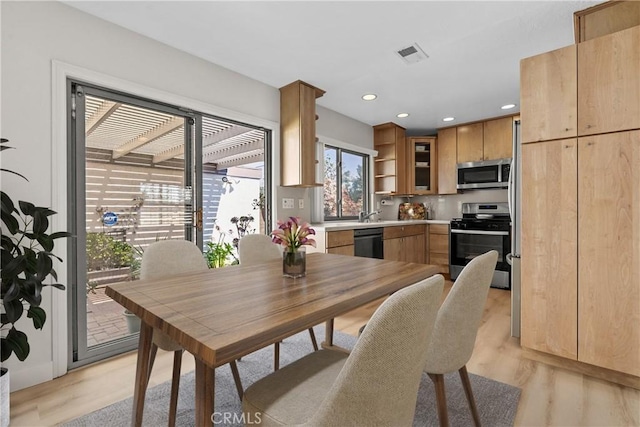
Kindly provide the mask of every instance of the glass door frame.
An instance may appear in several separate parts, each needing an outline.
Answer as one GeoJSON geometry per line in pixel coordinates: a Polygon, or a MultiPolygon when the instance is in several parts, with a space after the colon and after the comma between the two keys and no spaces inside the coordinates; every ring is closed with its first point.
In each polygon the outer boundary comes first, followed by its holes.
{"type": "MultiPolygon", "coordinates": [[[[67,161],[68,169],[67,173],[68,193],[71,197],[67,200],[68,206],[69,224],[72,237],[68,239],[68,260],[75,260],[67,265],[69,286],[68,301],[70,309],[68,327],[69,344],[68,351],[68,368],[75,368],[84,365],[135,349],[138,344],[138,332],[87,348],[87,313],[86,284],[86,264],[86,203],[82,202],[86,199],[86,173],[85,107],[84,98],[87,94],[110,100],[179,116],[184,118],[185,159],[184,172],[184,187],[191,190],[191,201],[185,201],[185,213],[192,213],[197,207],[199,191],[194,191],[194,177],[197,177],[198,162],[194,152],[194,141],[198,139],[194,126],[197,122],[195,114],[191,111],[140,98],[113,90],[106,89],[74,79],[67,79],[67,118],[69,144],[67,161]]],[[[192,240],[195,236],[191,224],[185,224],[185,239],[192,240]]]]}

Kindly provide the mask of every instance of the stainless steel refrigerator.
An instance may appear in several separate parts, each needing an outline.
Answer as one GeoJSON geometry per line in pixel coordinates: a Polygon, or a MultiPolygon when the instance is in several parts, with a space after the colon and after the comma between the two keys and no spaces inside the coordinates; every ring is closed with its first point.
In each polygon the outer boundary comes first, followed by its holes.
{"type": "Polygon", "coordinates": [[[511,336],[516,337],[520,337],[521,303],[521,272],[520,268],[521,256],[521,196],[522,192],[521,173],[522,168],[520,126],[520,120],[515,120],[513,126],[513,158],[509,178],[508,199],[512,225],[511,242],[511,253],[507,255],[507,261],[511,266],[511,336]]]}

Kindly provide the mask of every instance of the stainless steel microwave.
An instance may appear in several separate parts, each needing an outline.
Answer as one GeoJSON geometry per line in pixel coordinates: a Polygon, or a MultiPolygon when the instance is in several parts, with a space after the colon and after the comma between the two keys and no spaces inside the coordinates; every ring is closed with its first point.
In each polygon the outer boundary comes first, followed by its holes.
{"type": "Polygon", "coordinates": [[[504,158],[502,159],[475,162],[457,163],[457,189],[477,189],[500,188],[507,188],[508,184],[512,158],[504,158]]]}

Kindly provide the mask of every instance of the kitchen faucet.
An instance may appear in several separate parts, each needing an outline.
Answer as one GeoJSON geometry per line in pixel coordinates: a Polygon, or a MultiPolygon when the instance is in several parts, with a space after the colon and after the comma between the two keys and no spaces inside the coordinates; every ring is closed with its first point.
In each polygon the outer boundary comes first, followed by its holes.
{"type": "Polygon", "coordinates": [[[369,213],[368,214],[363,211],[359,212],[358,221],[359,222],[363,222],[368,221],[371,216],[379,214],[381,212],[378,210],[376,210],[369,213]]]}

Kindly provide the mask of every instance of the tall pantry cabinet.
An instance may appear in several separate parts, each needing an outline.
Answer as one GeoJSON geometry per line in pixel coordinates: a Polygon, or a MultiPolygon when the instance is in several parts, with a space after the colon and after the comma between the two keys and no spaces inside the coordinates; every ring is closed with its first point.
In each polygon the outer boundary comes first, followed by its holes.
{"type": "Polygon", "coordinates": [[[635,376],[640,376],[640,166],[640,26],[628,29],[524,60],[521,65],[522,171],[522,321],[521,342],[524,347],[635,376]]]}

